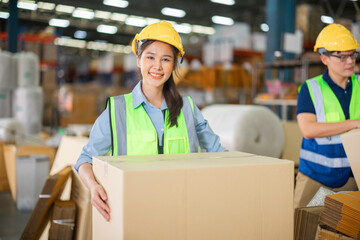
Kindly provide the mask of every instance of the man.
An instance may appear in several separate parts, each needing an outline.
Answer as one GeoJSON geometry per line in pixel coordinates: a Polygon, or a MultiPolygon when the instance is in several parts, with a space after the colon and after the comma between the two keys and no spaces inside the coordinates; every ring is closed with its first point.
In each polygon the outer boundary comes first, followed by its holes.
{"type": "Polygon", "coordinates": [[[299,172],[296,179],[296,183],[294,201],[294,208],[303,207],[308,204],[321,186],[325,187],[334,191],[348,190],[349,191],[356,191],[357,187],[347,158],[340,138],[340,134],[356,128],[360,128],[360,78],[355,76],[354,71],[356,60],[358,54],[355,50],[360,47],[349,30],[339,24],[330,24],[323,29],[318,36],[313,50],[319,52],[322,63],[327,66],[327,70],[321,75],[308,80],[302,86],[298,96],[297,115],[297,120],[301,131],[304,136],[300,152],[300,159],[299,172]]]}

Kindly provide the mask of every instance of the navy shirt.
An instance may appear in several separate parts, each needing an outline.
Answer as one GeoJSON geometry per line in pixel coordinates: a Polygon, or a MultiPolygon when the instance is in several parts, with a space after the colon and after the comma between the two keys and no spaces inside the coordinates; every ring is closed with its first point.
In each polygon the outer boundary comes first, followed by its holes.
{"type": "MultiPolygon", "coordinates": [[[[348,82],[345,89],[342,88],[335,83],[330,77],[328,73],[328,70],[326,70],[323,75],[323,78],[328,84],[336,96],[340,103],[344,113],[346,119],[349,119],[349,110],[352,91],[352,84],[351,77],[349,77],[348,82]]],[[[315,110],[309,91],[308,87],[306,83],[304,83],[301,87],[301,89],[298,96],[297,107],[297,114],[304,113],[312,113],[316,115],[315,110]]]]}

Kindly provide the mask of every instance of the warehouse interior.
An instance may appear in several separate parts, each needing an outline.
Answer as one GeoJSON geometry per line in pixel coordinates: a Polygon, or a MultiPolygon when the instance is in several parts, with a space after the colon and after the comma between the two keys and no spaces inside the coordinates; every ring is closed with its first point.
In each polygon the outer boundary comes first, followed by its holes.
{"type": "MultiPolygon", "coordinates": [[[[334,23],[343,25],[360,43],[360,4],[358,0],[199,0],[195,1],[93,0],[82,1],[58,0],[0,0],[0,240],[27,239],[268,239],[320,240],[329,239],[360,239],[360,191],[332,191],[321,187],[316,196],[306,207],[293,209],[294,189],[299,168],[299,156],[303,139],[297,120],[298,91],[306,80],[323,74],[327,69],[314,49],[315,42],[323,28],[334,23]],[[174,81],[181,95],[190,97],[228,152],[211,153],[202,151],[188,155],[157,155],[144,157],[148,165],[134,156],[114,157],[94,156],[95,176],[107,190],[112,211],[111,222],[106,222],[91,204],[91,194],[73,167],[86,144],[95,121],[105,109],[109,97],[130,93],[138,83],[141,77],[132,47],[133,39],[143,28],[159,21],[168,21],[180,35],[185,54],[174,75],[174,81]],[[165,230],[160,227],[165,224],[170,225],[165,230]],[[342,210],[337,214],[331,207],[342,210]]],[[[360,138],[359,131],[341,136],[356,186],[360,185],[360,153],[355,144],[360,138]]],[[[360,75],[360,66],[355,56],[354,75],[360,75]]]]}

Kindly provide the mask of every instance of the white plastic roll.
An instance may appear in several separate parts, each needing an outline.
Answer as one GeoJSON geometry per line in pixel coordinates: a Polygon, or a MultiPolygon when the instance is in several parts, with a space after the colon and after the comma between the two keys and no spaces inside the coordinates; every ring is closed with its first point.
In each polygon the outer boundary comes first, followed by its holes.
{"type": "Polygon", "coordinates": [[[17,88],[14,93],[13,104],[13,114],[14,118],[20,121],[25,127],[26,133],[30,135],[33,134],[37,134],[41,131],[42,125],[43,103],[44,105],[43,94],[43,90],[39,87],[28,87],[26,88],[17,88]]]}
{"type": "Polygon", "coordinates": [[[22,52],[17,55],[18,57],[18,86],[21,87],[30,87],[39,86],[39,59],[37,55],[31,52],[22,52]]]}
{"type": "Polygon", "coordinates": [[[11,94],[12,94],[11,90],[5,89],[1,89],[0,87],[0,118],[10,118],[11,116],[11,110],[12,106],[11,103],[11,94]]]}
{"type": "Polygon", "coordinates": [[[272,111],[265,107],[253,105],[235,105],[225,104],[223,105],[213,105],[206,107],[201,112],[210,125],[211,129],[220,137],[221,145],[231,151],[238,151],[245,152],[272,157],[280,157],[284,144],[284,132],[280,120],[272,111]]]}
{"type": "Polygon", "coordinates": [[[24,125],[22,123],[15,119],[11,118],[0,118],[0,140],[5,141],[15,141],[18,139],[20,139],[25,138],[26,134],[24,125]]]}
{"type": "Polygon", "coordinates": [[[3,51],[0,51],[0,89],[3,89],[12,90],[16,88],[17,84],[16,78],[14,70],[16,68],[13,55],[11,53],[3,51]]]}

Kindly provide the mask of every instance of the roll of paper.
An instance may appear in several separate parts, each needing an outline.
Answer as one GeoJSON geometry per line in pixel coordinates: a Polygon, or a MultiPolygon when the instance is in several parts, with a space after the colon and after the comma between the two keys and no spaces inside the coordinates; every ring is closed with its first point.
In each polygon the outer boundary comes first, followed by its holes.
{"type": "Polygon", "coordinates": [[[11,106],[12,100],[12,94],[11,90],[5,89],[0,88],[0,118],[10,118],[11,116],[11,112],[12,104],[11,106]]]}
{"type": "Polygon", "coordinates": [[[12,118],[0,118],[0,140],[5,141],[15,141],[18,139],[20,139],[25,138],[26,134],[25,128],[23,124],[17,120],[12,118]]]}
{"type": "Polygon", "coordinates": [[[11,53],[4,51],[0,51],[0,89],[12,90],[16,88],[17,87],[16,72],[17,66],[15,65],[16,63],[16,59],[11,53]]]}
{"type": "Polygon", "coordinates": [[[18,86],[21,87],[30,87],[39,86],[40,79],[39,78],[39,59],[37,55],[31,52],[22,52],[17,55],[18,59],[18,86]]]}
{"type": "Polygon", "coordinates": [[[43,103],[44,105],[43,94],[43,90],[39,87],[27,87],[25,88],[17,88],[14,93],[13,102],[13,114],[14,118],[21,122],[25,127],[26,133],[30,135],[33,134],[37,134],[41,131],[42,125],[43,103]]]}
{"type": "Polygon", "coordinates": [[[222,104],[218,105],[213,105],[206,107],[201,112],[210,125],[211,129],[220,137],[221,145],[231,151],[239,151],[272,157],[280,157],[284,144],[284,133],[280,119],[270,110],[264,106],[248,105],[239,105],[222,104]]]}

